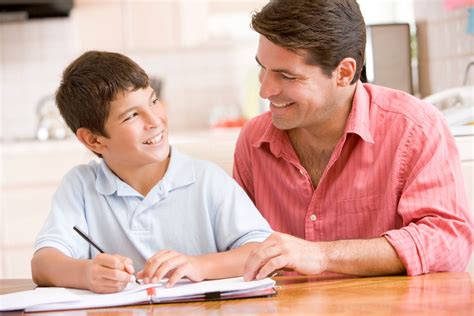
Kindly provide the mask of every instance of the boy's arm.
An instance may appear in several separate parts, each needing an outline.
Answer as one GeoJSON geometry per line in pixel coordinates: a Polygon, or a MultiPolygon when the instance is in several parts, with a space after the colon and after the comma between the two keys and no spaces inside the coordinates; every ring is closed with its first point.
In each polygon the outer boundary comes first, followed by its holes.
{"type": "Polygon", "coordinates": [[[192,281],[201,281],[207,279],[216,279],[243,276],[245,263],[250,252],[260,244],[253,241],[241,246],[224,252],[213,253],[197,256],[189,256],[173,251],[160,251],[148,260],[145,264],[144,269],[137,274],[138,278],[143,278],[145,283],[158,283],[163,277],[168,276],[169,279],[167,283],[168,287],[172,286],[179,280],[186,277],[192,281]]]}
{"type": "Polygon", "coordinates": [[[39,250],[34,254],[31,263],[33,281],[40,286],[53,286],[86,289],[99,293],[111,293],[120,291],[132,280],[133,274],[133,267],[130,259],[117,255],[100,254],[91,260],[83,259],[74,259],[51,247],[47,247],[39,250]]]}
{"type": "Polygon", "coordinates": [[[206,279],[216,279],[240,276],[244,275],[244,269],[246,261],[251,251],[257,248],[260,243],[254,242],[250,242],[239,247],[224,252],[214,253],[199,256],[198,258],[201,262],[204,270],[207,276],[206,279]]]}
{"type": "Polygon", "coordinates": [[[59,251],[53,248],[42,248],[35,253],[31,261],[31,266],[33,281],[40,286],[55,286],[87,289],[86,282],[84,277],[87,266],[89,260],[82,259],[82,260],[70,258],[59,251]]]}

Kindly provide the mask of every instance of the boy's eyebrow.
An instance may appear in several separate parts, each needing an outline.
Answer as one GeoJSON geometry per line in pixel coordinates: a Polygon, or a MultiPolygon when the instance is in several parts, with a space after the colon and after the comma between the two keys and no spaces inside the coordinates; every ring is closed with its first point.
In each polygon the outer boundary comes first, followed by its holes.
{"type": "MultiPolygon", "coordinates": [[[[128,112],[132,111],[141,106],[134,106],[130,107],[121,112],[117,117],[119,119],[120,119],[125,116],[128,112]]],[[[152,88],[152,92],[151,92],[149,97],[149,101],[154,100],[152,99],[156,98],[156,93],[152,88]]]]}
{"type": "Polygon", "coordinates": [[[156,93],[154,89],[152,87],[152,91],[150,95],[149,100],[151,100],[155,97],[156,99],[156,93]]]}
{"type": "MultiPolygon", "coordinates": [[[[302,76],[300,75],[295,73],[287,69],[269,69],[274,72],[283,73],[293,76],[302,76]]],[[[258,63],[261,68],[266,69],[266,68],[259,60],[257,56],[255,56],[255,59],[257,63],[258,63]]]]}

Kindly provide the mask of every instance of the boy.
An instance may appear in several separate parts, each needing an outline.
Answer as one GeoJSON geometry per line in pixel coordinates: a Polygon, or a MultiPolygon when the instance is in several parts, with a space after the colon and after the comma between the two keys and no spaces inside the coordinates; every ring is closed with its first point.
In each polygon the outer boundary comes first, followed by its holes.
{"type": "Polygon", "coordinates": [[[117,53],[90,51],[82,55],[66,68],[56,96],[56,101],[61,114],[80,142],[103,159],[75,167],[65,176],[52,201],[52,210],[36,241],[32,265],[33,280],[39,285],[82,288],[101,293],[119,292],[136,276],[146,283],[158,281],[169,276],[167,286],[171,286],[184,276],[193,281],[243,275],[245,259],[251,251],[272,232],[269,226],[240,187],[220,169],[208,162],[194,160],[169,147],[167,117],[152,88],[147,75],[135,62],[117,53]],[[107,253],[98,253],[72,229],[76,225],[93,239],[107,253]]]}

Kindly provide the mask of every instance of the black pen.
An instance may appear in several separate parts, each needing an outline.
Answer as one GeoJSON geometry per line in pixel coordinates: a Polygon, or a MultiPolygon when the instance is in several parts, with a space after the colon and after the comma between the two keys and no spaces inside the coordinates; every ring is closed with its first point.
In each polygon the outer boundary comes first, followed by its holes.
{"type": "MultiPolygon", "coordinates": [[[[73,229],[84,239],[91,245],[95,248],[101,253],[105,253],[105,251],[101,248],[88,236],[76,226],[74,226],[73,229]]],[[[136,278],[135,276],[135,282],[140,285],[140,284],[136,278]]]]}

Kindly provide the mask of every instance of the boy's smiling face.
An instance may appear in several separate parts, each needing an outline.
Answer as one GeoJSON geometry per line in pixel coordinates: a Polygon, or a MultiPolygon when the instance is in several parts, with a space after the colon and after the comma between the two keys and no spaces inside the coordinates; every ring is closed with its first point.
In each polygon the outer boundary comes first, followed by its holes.
{"type": "Polygon", "coordinates": [[[170,148],[168,140],[168,126],[167,117],[162,105],[158,100],[153,89],[149,86],[146,88],[133,91],[124,91],[118,94],[115,100],[110,103],[110,109],[108,117],[105,123],[105,129],[109,137],[101,136],[97,137],[102,145],[99,152],[112,170],[115,172],[134,170],[148,165],[165,161],[168,157],[170,152],[170,148]]]}

